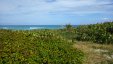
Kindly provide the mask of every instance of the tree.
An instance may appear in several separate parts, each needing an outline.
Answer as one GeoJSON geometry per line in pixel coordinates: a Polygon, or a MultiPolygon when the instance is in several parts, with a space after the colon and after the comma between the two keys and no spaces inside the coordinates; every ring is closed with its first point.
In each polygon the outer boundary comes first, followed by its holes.
{"type": "Polygon", "coordinates": [[[73,28],[71,24],[67,24],[66,26],[66,30],[69,32],[72,31],[73,28]]]}

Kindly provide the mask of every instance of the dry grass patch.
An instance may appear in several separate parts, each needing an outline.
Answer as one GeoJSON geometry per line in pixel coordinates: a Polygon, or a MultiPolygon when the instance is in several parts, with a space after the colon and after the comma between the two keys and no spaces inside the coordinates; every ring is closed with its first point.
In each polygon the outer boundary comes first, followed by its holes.
{"type": "Polygon", "coordinates": [[[84,61],[84,64],[113,64],[113,56],[112,58],[113,52],[113,45],[109,44],[110,45],[102,44],[98,44],[90,42],[87,42],[77,41],[77,43],[73,45],[73,47],[83,51],[84,52],[86,57],[84,61]]]}

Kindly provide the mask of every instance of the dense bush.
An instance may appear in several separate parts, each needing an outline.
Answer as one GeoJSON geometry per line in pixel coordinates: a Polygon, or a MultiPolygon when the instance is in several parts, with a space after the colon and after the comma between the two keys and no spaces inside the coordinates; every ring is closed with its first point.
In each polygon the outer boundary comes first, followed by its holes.
{"type": "Polygon", "coordinates": [[[101,44],[105,43],[108,44],[112,43],[113,45],[113,36],[112,32],[113,26],[113,22],[104,22],[106,23],[97,24],[87,25],[83,25],[76,28],[76,38],[75,39],[82,41],[92,41],[98,43],[103,43],[101,44]]]}
{"type": "Polygon", "coordinates": [[[71,47],[71,43],[68,42],[63,38],[53,31],[49,30],[40,30],[36,31],[38,30],[26,31],[20,31],[4,30],[0,30],[0,64],[82,64],[83,59],[84,55],[80,50],[74,49],[71,47]]]}

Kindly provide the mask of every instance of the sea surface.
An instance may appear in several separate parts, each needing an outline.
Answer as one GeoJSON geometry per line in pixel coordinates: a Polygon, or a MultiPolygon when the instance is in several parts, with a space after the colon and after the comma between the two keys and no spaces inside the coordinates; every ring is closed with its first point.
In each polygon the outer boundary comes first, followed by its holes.
{"type": "Polygon", "coordinates": [[[5,29],[18,30],[27,30],[40,29],[62,29],[66,27],[63,25],[0,25],[0,29],[5,29]]]}

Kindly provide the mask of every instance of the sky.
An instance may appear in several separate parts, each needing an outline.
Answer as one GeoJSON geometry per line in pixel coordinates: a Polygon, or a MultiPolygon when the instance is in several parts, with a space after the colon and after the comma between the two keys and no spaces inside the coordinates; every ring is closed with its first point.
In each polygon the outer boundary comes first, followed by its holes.
{"type": "Polygon", "coordinates": [[[67,24],[78,25],[88,24],[101,23],[107,21],[112,21],[113,19],[113,0],[0,0],[0,25],[63,25],[67,24]]]}

